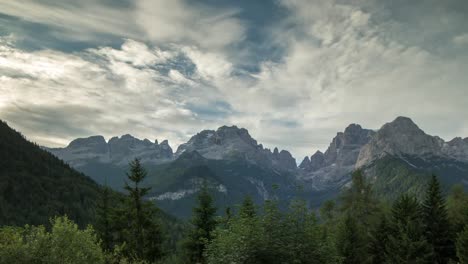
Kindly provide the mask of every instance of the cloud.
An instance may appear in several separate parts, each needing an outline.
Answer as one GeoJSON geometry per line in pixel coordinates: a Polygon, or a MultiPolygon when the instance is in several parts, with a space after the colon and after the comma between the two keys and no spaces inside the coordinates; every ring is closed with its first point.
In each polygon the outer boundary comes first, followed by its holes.
{"type": "Polygon", "coordinates": [[[267,24],[261,33],[261,47],[274,53],[254,57],[255,43],[245,43],[247,34],[253,25],[242,19],[243,9],[183,0],[169,1],[140,0],[127,7],[109,7],[92,1],[46,5],[42,2],[27,0],[24,5],[10,3],[0,3],[1,12],[61,28],[60,33],[81,36],[93,36],[104,32],[120,36],[123,44],[105,45],[67,53],[51,49],[29,50],[19,47],[12,36],[0,38],[0,116],[17,125],[35,140],[57,144],[75,137],[102,134],[107,137],[129,133],[139,137],[168,139],[177,145],[202,129],[212,129],[225,124],[246,127],[258,141],[271,148],[275,146],[291,150],[298,160],[328,146],[332,137],[351,123],[358,123],[368,128],[376,128],[399,115],[410,116],[428,132],[448,139],[466,132],[467,117],[463,114],[468,101],[466,85],[468,77],[464,71],[468,58],[463,48],[465,35],[459,30],[464,20],[451,9],[427,8],[424,16],[413,16],[420,4],[406,3],[391,6],[382,0],[360,1],[281,0],[276,2],[284,15],[276,22],[267,24]],[[89,9],[86,22],[76,16],[89,9]],[[254,69],[246,69],[240,65],[255,65],[254,69]],[[456,30],[446,32],[453,24],[456,30]],[[51,124],[49,129],[39,123],[51,124]],[[441,39],[427,44],[427,40],[441,39]]]}
{"type": "Polygon", "coordinates": [[[178,0],[169,1],[161,0],[138,0],[136,10],[136,22],[146,33],[151,40],[160,43],[173,42],[198,46],[205,49],[222,49],[227,46],[232,45],[243,40],[245,36],[245,31],[243,23],[236,16],[239,10],[235,9],[221,9],[199,4],[193,4],[192,1],[178,0]]]}
{"type": "Polygon", "coordinates": [[[2,1],[0,4],[0,13],[20,18],[24,20],[36,23],[48,25],[55,29],[54,33],[58,36],[81,41],[85,41],[95,39],[97,34],[105,34],[132,37],[139,37],[138,28],[128,20],[123,18],[131,16],[127,9],[119,8],[103,5],[101,1],[86,0],[80,1],[48,1],[26,0],[24,1],[2,1]]]}
{"type": "Polygon", "coordinates": [[[454,37],[453,40],[454,43],[461,46],[466,45],[468,45],[468,33],[465,33],[454,37]]]}
{"type": "Polygon", "coordinates": [[[130,133],[142,137],[170,138],[176,144],[187,138],[181,138],[188,125],[192,129],[201,129],[202,120],[196,120],[197,114],[187,108],[187,104],[196,105],[202,95],[205,104],[211,97],[200,94],[189,85],[196,83],[172,68],[167,75],[157,64],[177,59],[180,51],[151,48],[143,43],[127,40],[118,50],[108,47],[88,50],[72,54],[48,50],[30,52],[18,49],[5,41],[0,41],[0,69],[2,85],[0,91],[3,96],[0,102],[0,116],[21,129],[34,140],[45,142],[63,142],[63,139],[70,140],[75,137],[98,133],[108,137],[118,134],[130,133]],[[46,124],[52,124],[48,130],[46,124]],[[55,129],[62,123],[61,129],[55,129]]]}
{"type": "Polygon", "coordinates": [[[200,48],[222,50],[238,42],[242,41],[245,37],[245,27],[240,19],[235,16],[239,13],[238,9],[217,8],[212,6],[195,4],[191,1],[181,0],[166,1],[162,0],[137,0],[125,7],[107,4],[102,1],[87,0],[79,1],[48,1],[26,0],[21,2],[11,1],[0,1],[0,13],[19,18],[30,22],[48,25],[52,30],[52,35],[57,39],[65,38],[77,41],[96,41],[103,38],[102,35],[111,35],[143,41],[148,41],[158,44],[176,43],[187,45],[194,45],[200,48]]]}

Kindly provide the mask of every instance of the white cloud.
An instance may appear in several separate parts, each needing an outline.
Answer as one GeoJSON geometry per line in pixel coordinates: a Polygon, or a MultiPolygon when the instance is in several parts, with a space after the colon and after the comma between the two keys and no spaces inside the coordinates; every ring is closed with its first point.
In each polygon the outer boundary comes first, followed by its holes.
{"type": "Polygon", "coordinates": [[[458,45],[468,45],[468,33],[466,33],[458,35],[453,38],[453,42],[458,45]]]}
{"type": "Polygon", "coordinates": [[[54,4],[46,3],[34,0],[25,0],[23,1],[0,1],[0,13],[21,18],[27,21],[49,25],[59,30],[56,34],[62,37],[71,39],[84,41],[94,39],[96,34],[102,33],[129,37],[138,37],[140,32],[138,28],[126,18],[133,15],[126,10],[100,5],[98,1],[89,0],[73,1],[59,1],[54,4]]]}
{"type": "Polygon", "coordinates": [[[64,138],[70,140],[85,133],[98,133],[108,137],[115,135],[129,133],[142,137],[157,137],[161,139],[168,138],[174,143],[179,143],[184,139],[181,135],[188,125],[193,128],[200,127],[201,123],[193,118],[197,115],[186,108],[186,104],[200,96],[185,84],[191,81],[172,68],[167,76],[152,67],[161,53],[171,54],[172,51],[164,51],[150,48],[144,44],[129,40],[119,49],[105,48],[95,49],[73,54],[68,54],[50,50],[28,52],[0,42],[0,77],[2,81],[0,107],[0,116],[14,124],[34,140],[42,142],[62,142],[64,138]],[[61,131],[53,131],[62,125],[69,117],[70,127],[61,131]],[[57,115],[55,121],[43,116],[52,114],[57,115]],[[34,126],[42,126],[42,130],[38,128],[34,126]],[[37,120],[43,120],[41,125],[37,120]],[[38,114],[31,115],[32,111],[38,114]],[[43,129],[48,126],[52,128],[43,129]],[[140,47],[135,49],[130,47],[140,47]]]}
{"type": "MultiPolygon", "coordinates": [[[[463,111],[468,103],[468,76],[464,71],[468,62],[466,56],[444,57],[422,47],[402,42],[386,31],[399,22],[390,19],[377,23],[373,12],[356,4],[361,1],[282,0],[278,2],[290,12],[288,17],[269,29],[272,44],[285,48],[282,59],[261,61],[259,72],[249,73],[237,68],[238,59],[233,58],[229,47],[245,39],[246,25],[237,16],[239,10],[213,8],[186,1],[159,1],[139,0],[129,17],[136,18],[136,24],[122,27],[107,18],[96,29],[71,15],[56,10],[40,12],[9,4],[6,12],[32,20],[47,23],[49,13],[52,22],[93,31],[105,31],[128,37],[127,32],[135,32],[135,38],[127,39],[121,48],[103,47],[71,54],[48,50],[28,52],[17,48],[10,41],[0,41],[0,91],[4,96],[0,97],[0,117],[10,117],[41,142],[58,142],[88,133],[99,133],[109,136],[128,133],[141,137],[169,138],[171,142],[181,143],[198,130],[233,124],[247,128],[258,141],[271,148],[275,146],[291,150],[298,160],[318,149],[325,149],[336,132],[342,130],[350,123],[359,123],[365,127],[376,128],[399,115],[410,116],[429,132],[448,138],[466,130],[467,118],[463,111]],[[25,123],[15,117],[30,106],[45,113],[65,111],[76,124],[70,124],[67,131],[40,130],[37,123],[25,123]],[[195,65],[193,72],[184,70],[178,57],[184,57],[195,65]],[[228,110],[221,113],[216,102],[227,105],[228,110]],[[219,113],[208,119],[202,111],[219,113]],[[149,40],[153,45],[144,44],[141,39],[149,40]],[[69,133],[73,129],[78,127],[85,129],[69,133]]],[[[457,44],[464,44],[464,34],[452,39],[457,44]]],[[[107,12],[103,17],[116,15],[107,12]]]]}
{"type": "Polygon", "coordinates": [[[192,1],[180,0],[164,1],[166,0],[137,0],[136,19],[137,23],[146,33],[151,40],[161,43],[169,42],[173,42],[192,45],[196,45],[205,49],[222,49],[229,45],[239,42],[244,38],[245,30],[243,25],[239,19],[235,17],[239,10],[224,10],[192,3],[192,1]]]}

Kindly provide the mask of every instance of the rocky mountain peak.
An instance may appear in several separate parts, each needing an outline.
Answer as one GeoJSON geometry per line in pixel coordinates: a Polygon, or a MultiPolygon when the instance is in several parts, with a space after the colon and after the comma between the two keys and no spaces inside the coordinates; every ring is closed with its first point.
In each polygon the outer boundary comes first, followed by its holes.
{"type": "Polygon", "coordinates": [[[83,151],[87,151],[99,153],[103,153],[107,152],[107,144],[103,136],[98,135],[96,136],[91,136],[87,138],[78,138],[74,140],[69,143],[68,148],[79,149],[83,149],[83,151]]]}
{"type": "Polygon", "coordinates": [[[330,184],[335,184],[344,181],[347,176],[354,168],[354,166],[358,158],[361,148],[371,140],[375,133],[374,131],[367,129],[363,129],[359,124],[351,124],[342,132],[338,132],[325,152],[316,151],[310,158],[308,163],[306,158],[301,165],[301,177],[307,181],[309,181],[313,188],[320,189],[324,188],[330,184]]]}
{"type": "Polygon", "coordinates": [[[392,133],[395,134],[401,135],[406,137],[415,136],[422,136],[426,135],[424,131],[419,128],[410,118],[399,116],[401,117],[397,117],[394,121],[387,123],[381,127],[380,131],[379,129],[379,134],[384,134],[388,135],[392,133]]]}
{"type": "Polygon", "coordinates": [[[77,167],[85,165],[90,161],[104,163],[110,163],[118,165],[126,165],[131,160],[138,157],[142,162],[159,163],[172,160],[173,153],[166,139],[159,146],[157,142],[153,143],[147,139],[141,140],[129,134],[126,134],[120,137],[112,137],[107,143],[103,136],[94,136],[87,138],[80,138],[72,141],[67,147],[63,148],[47,149],[52,153],[70,164],[77,167]]]}
{"type": "Polygon", "coordinates": [[[308,168],[310,164],[310,160],[308,156],[305,156],[301,163],[300,162],[299,168],[304,169],[308,169],[308,168]]]}
{"type": "Polygon", "coordinates": [[[177,150],[175,155],[179,157],[182,153],[196,151],[204,157],[208,159],[236,159],[241,158],[261,166],[269,167],[273,167],[280,170],[285,170],[296,169],[296,165],[295,160],[289,152],[285,151],[280,151],[276,147],[273,153],[269,150],[258,144],[256,140],[251,137],[248,130],[234,126],[223,126],[215,130],[204,130],[194,136],[186,143],[180,145],[177,150]]]}
{"type": "Polygon", "coordinates": [[[360,167],[388,154],[397,155],[405,154],[418,156],[431,155],[441,155],[441,148],[444,143],[442,139],[428,135],[415,124],[410,118],[404,117],[398,117],[393,121],[382,126],[370,142],[363,147],[360,151],[356,167],[360,167]]]}

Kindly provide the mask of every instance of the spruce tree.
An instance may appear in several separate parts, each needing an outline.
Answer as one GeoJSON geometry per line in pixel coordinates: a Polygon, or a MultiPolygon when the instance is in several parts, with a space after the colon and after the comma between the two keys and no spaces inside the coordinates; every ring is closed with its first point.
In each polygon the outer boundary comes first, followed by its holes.
{"type": "Polygon", "coordinates": [[[368,248],[369,256],[368,263],[373,264],[378,264],[385,263],[385,260],[388,254],[387,251],[387,246],[390,233],[390,229],[388,221],[386,215],[382,214],[379,223],[377,227],[373,229],[370,233],[370,240],[368,248]]]}
{"type": "Polygon", "coordinates": [[[341,210],[347,214],[351,214],[366,230],[376,219],[377,213],[379,209],[378,206],[378,201],[375,196],[372,190],[372,186],[367,180],[361,170],[358,170],[353,173],[352,178],[352,183],[351,187],[345,190],[341,195],[341,210]]]}
{"type": "Polygon", "coordinates": [[[103,249],[108,252],[112,251],[113,243],[111,227],[112,217],[112,211],[110,203],[111,198],[110,196],[111,190],[106,186],[102,189],[101,198],[97,206],[97,210],[96,215],[97,215],[96,224],[96,229],[99,236],[101,240],[101,244],[103,249]]]}
{"type": "Polygon", "coordinates": [[[147,174],[146,170],[143,168],[139,160],[136,159],[130,163],[130,173],[126,174],[131,183],[125,183],[125,188],[128,192],[127,208],[125,210],[128,223],[128,234],[127,241],[130,251],[135,254],[138,259],[143,259],[149,261],[154,261],[161,257],[161,232],[159,224],[156,221],[156,208],[149,202],[144,200],[144,196],[149,192],[150,188],[141,187],[141,183],[145,178],[147,174]]]}
{"type": "Polygon", "coordinates": [[[457,255],[461,264],[468,264],[468,223],[467,223],[463,231],[459,233],[456,243],[457,255]]]}
{"type": "Polygon", "coordinates": [[[337,237],[337,249],[339,254],[343,260],[342,264],[359,264],[364,263],[367,257],[366,241],[364,237],[365,232],[362,229],[355,218],[349,213],[344,217],[343,221],[339,227],[337,237]]]}
{"type": "Polygon", "coordinates": [[[255,205],[251,197],[250,196],[246,196],[244,199],[240,208],[239,215],[242,217],[247,218],[251,218],[255,217],[256,214],[255,205]]]}
{"type": "Polygon", "coordinates": [[[440,184],[436,176],[434,174],[430,181],[422,207],[423,217],[425,228],[425,236],[433,251],[433,257],[434,263],[447,263],[455,257],[455,249],[453,240],[445,202],[440,189],[440,184]]]}
{"type": "Polygon", "coordinates": [[[184,244],[186,257],[190,263],[206,263],[204,255],[205,249],[212,239],[212,233],[217,224],[215,216],[217,210],[213,204],[213,199],[208,190],[206,183],[205,183],[199,193],[197,198],[198,204],[193,210],[193,214],[191,222],[193,226],[189,233],[188,237],[184,244]]]}
{"type": "Polygon", "coordinates": [[[424,235],[424,227],[421,216],[421,206],[415,197],[406,195],[403,195],[395,201],[392,210],[391,220],[389,224],[389,235],[386,243],[385,252],[386,254],[384,259],[390,263],[427,263],[431,261],[432,251],[424,235]]]}

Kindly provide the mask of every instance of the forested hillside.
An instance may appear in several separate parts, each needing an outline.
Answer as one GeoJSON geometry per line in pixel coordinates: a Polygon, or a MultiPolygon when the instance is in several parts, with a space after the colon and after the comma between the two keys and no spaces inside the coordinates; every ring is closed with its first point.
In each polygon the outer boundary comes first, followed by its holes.
{"type": "Polygon", "coordinates": [[[67,215],[82,226],[93,221],[95,212],[95,204],[99,195],[99,186],[88,177],[76,171],[48,152],[43,150],[36,145],[28,141],[18,132],[13,130],[4,122],[0,121],[0,225],[48,224],[50,217],[57,215],[67,215]]]}

